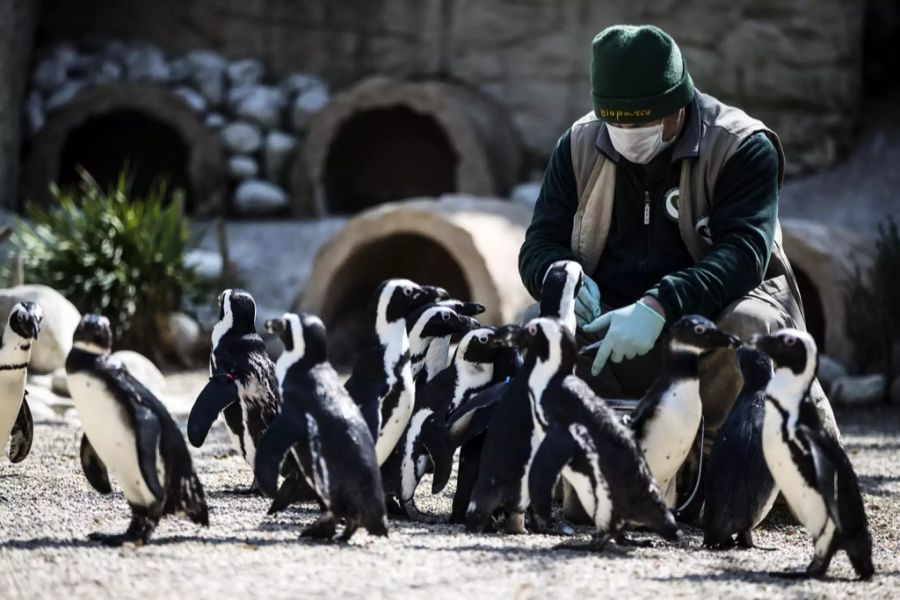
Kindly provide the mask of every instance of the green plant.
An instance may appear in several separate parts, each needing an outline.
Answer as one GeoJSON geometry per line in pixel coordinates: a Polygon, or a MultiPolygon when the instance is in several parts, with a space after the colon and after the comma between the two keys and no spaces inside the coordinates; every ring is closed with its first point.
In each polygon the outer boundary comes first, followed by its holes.
{"type": "Polygon", "coordinates": [[[894,218],[888,217],[887,222],[879,227],[879,238],[876,243],[876,251],[871,266],[864,272],[858,267],[848,283],[845,293],[847,335],[854,347],[855,367],[857,371],[879,370],[885,374],[889,383],[896,374],[894,370],[894,351],[900,341],[900,234],[894,218]]]}
{"type": "Polygon", "coordinates": [[[48,208],[31,203],[26,210],[27,220],[19,221],[11,243],[24,258],[26,281],[51,286],[67,297],[80,311],[102,313],[110,319],[118,347],[130,348],[145,353],[155,360],[166,362],[155,343],[165,316],[180,307],[182,300],[194,294],[201,284],[195,272],[184,263],[185,252],[190,248],[190,232],[187,221],[182,217],[182,193],[177,190],[170,192],[165,182],[160,179],[141,197],[133,193],[131,179],[126,169],[106,191],[84,170],[79,171],[81,183],[71,188],[50,187],[54,205],[48,208]]]}

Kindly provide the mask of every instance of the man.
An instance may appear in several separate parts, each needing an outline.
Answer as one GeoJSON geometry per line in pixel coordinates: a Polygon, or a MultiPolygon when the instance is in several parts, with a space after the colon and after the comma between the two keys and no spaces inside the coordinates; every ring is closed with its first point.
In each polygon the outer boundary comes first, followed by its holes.
{"type": "MultiPolygon", "coordinates": [[[[696,90],[677,44],[664,31],[652,26],[612,26],[594,37],[591,76],[593,111],[572,125],[561,137],[551,157],[519,259],[520,277],[536,298],[547,266],[560,259],[578,260],[588,277],[576,301],[580,344],[604,338],[596,354],[578,371],[602,397],[640,399],[660,370],[660,337],[668,325],[687,313],[710,317],[723,329],[744,339],[787,326],[805,328],[798,286],[781,245],[777,209],[784,168],[783,150],[776,134],[759,121],[696,90]]],[[[708,449],[740,390],[742,381],[732,348],[707,353],[700,361],[700,385],[708,449]]],[[[838,435],[830,405],[817,381],[810,392],[829,430],[838,435]]]]}

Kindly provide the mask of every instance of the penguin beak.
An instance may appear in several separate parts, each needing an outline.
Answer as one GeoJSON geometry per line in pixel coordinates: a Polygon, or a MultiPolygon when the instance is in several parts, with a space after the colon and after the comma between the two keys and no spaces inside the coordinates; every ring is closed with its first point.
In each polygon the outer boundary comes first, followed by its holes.
{"type": "Polygon", "coordinates": [[[268,333],[272,335],[278,336],[285,331],[285,323],[283,319],[270,319],[265,322],[265,328],[268,333]]]}
{"type": "Polygon", "coordinates": [[[481,327],[480,323],[476,320],[468,316],[464,315],[459,315],[458,322],[457,320],[458,326],[457,332],[465,332],[480,328],[481,327]]]}
{"type": "Polygon", "coordinates": [[[432,302],[440,300],[445,300],[450,298],[450,296],[446,289],[436,286],[425,285],[420,287],[425,291],[429,298],[428,302],[432,302]]]}
{"type": "Polygon", "coordinates": [[[457,311],[459,314],[472,317],[481,314],[485,311],[486,307],[482,304],[474,302],[464,302],[461,306],[457,311]]]}
{"type": "Polygon", "coordinates": [[[497,332],[498,339],[502,340],[503,344],[507,346],[516,348],[522,345],[525,329],[517,325],[507,325],[498,329],[497,332]]]}
{"type": "Polygon", "coordinates": [[[742,341],[737,337],[718,329],[708,331],[707,339],[711,348],[738,348],[742,345],[742,341]]]}

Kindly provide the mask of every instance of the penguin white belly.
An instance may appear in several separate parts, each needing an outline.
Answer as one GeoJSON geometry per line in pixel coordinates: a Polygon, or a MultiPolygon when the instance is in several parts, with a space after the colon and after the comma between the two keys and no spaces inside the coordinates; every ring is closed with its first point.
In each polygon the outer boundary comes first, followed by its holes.
{"type": "MultiPolygon", "coordinates": [[[[86,374],[76,373],[67,376],[68,385],[85,432],[92,446],[109,471],[115,478],[129,502],[142,506],[149,506],[157,501],[142,477],[138,460],[136,441],[133,425],[126,411],[109,391],[103,382],[86,374]]],[[[160,483],[165,484],[164,469],[162,461],[158,455],[156,462],[160,483]]]]}
{"type": "Polygon", "coordinates": [[[651,472],[662,490],[666,490],[689,454],[700,425],[702,409],[699,393],[699,382],[694,380],[677,383],[663,394],[655,413],[648,421],[640,445],[651,472]]]}
{"type": "Polygon", "coordinates": [[[23,399],[26,377],[26,369],[0,371],[0,451],[5,450],[9,435],[18,415],[23,399]]]}
{"type": "Polygon", "coordinates": [[[382,424],[375,446],[376,455],[379,466],[383,464],[396,446],[404,432],[413,412],[414,398],[412,390],[414,385],[412,380],[411,369],[405,367],[403,375],[403,389],[399,390],[398,401],[392,412],[382,424]]]}
{"type": "Polygon", "coordinates": [[[767,404],[763,436],[764,440],[763,448],[766,461],[777,485],[787,500],[792,511],[814,538],[818,538],[826,528],[830,519],[823,499],[817,490],[807,484],[792,458],[789,447],[782,437],[782,416],[767,404]]]}
{"type": "Polygon", "coordinates": [[[530,465],[533,463],[535,456],[546,435],[539,423],[533,419],[532,424],[532,430],[530,440],[530,449],[528,461],[525,466],[524,471],[520,485],[520,493],[518,510],[523,513],[530,503],[529,480],[530,465]]]}
{"type": "Polygon", "coordinates": [[[572,424],[569,429],[591,470],[591,476],[575,471],[568,465],[563,468],[563,475],[575,491],[584,509],[591,517],[598,529],[602,531],[608,531],[612,517],[613,506],[609,488],[599,464],[600,458],[589,432],[584,426],[577,424],[572,424]]]}
{"type": "MultiPolygon", "coordinates": [[[[423,425],[427,418],[433,414],[432,410],[425,409],[418,412],[411,418],[405,441],[405,446],[403,449],[403,454],[401,470],[401,500],[406,501],[411,500],[415,492],[416,484],[418,483],[417,476],[419,469],[414,452],[415,443],[421,432],[423,425]]],[[[417,462],[424,462],[420,460],[417,462]]]]}

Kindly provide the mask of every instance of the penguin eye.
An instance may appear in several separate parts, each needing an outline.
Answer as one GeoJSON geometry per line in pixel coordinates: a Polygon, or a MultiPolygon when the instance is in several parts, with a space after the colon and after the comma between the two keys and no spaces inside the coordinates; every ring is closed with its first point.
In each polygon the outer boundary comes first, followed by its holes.
{"type": "Polygon", "coordinates": [[[485,335],[481,335],[483,336],[479,336],[478,339],[479,343],[484,344],[486,344],[488,340],[488,337],[485,335]]]}
{"type": "Polygon", "coordinates": [[[694,332],[699,335],[703,335],[706,331],[706,327],[702,325],[696,325],[694,328],[694,332]]]}
{"type": "Polygon", "coordinates": [[[450,315],[446,313],[442,314],[442,320],[445,321],[449,321],[450,319],[450,315]]]}
{"type": "Polygon", "coordinates": [[[537,329],[536,325],[532,325],[528,326],[527,331],[529,334],[533,336],[537,334],[537,329]]]}
{"type": "Polygon", "coordinates": [[[412,295],[413,291],[411,288],[403,288],[403,294],[408,297],[412,295]]]}
{"type": "Polygon", "coordinates": [[[791,336],[786,336],[784,340],[787,346],[794,346],[797,340],[795,337],[791,336]]]}

